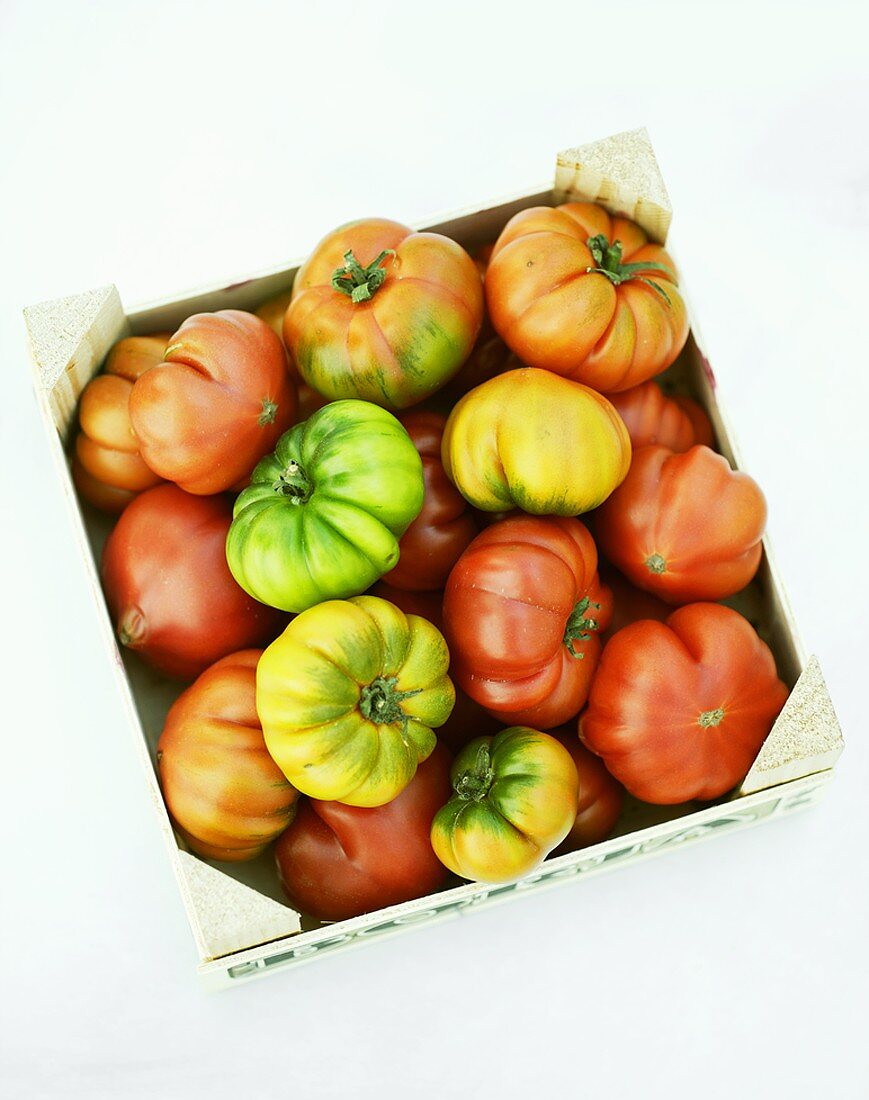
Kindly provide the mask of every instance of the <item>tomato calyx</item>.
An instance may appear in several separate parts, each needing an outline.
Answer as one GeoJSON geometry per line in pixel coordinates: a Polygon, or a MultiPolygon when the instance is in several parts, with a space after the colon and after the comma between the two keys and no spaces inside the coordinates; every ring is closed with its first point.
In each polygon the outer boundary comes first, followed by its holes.
{"type": "Polygon", "coordinates": [[[650,572],[656,575],[660,575],[666,572],[667,565],[666,561],[660,554],[654,553],[647,558],[644,564],[648,568],[650,572]]]}
{"type": "Polygon", "coordinates": [[[611,244],[603,233],[590,238],[586,242],[596,266],[586,268],[586,273],[598,273],[604,275],[616,287],[627,281],[636,280],[648,285],[664,299],[668,306],[672,305],[670,298],[662,286],[643,273],[650,271],[659,271],[666,275],[668,279],[674,280],[674,274],[670,268],[663,264],[654,262],[622,263],[622,244],[618,239],[611,244]]]}
{"type": "Polygon", "coordinates": [[[718,727],[725,717],[725,710],[720,707],[713,710],[702,712],[698,719],[699,726],[704,729],[718,727]]]}
{"type": "Polygon", "coordinates": [[[383,250],[366,268],[361,265],[350,248],[344,255],[344,265],[333,272],[331,282],[333,289],[350,297],[353,304],[370,300],[386,279],[387,272],[382,265],[387,258],[397,256],[393,249],[383,250]]]}
{"type": "Polygon", "coordinates": [[[577,652],[573,643],[583,641],[591,637],[591,633],[599,630],[599,624],[596,618],[586,614],[590,608],[600,610],[600,604],[591,602],[587,595],[576,604],[567,621],[563,638],[563,643],[574,658],[583,659],[585,655],[583,652],[577,652]]]}
{"type": "Polygon", "coordinates": [[[362,687],[360,692],[359,709],[364,718],[380,725],[400,723],[405,727],[410,719],[401,706],[404,700],[420,693],[422,689],[403,691],[397,690],[397,678],[393,676],[389,677],[378,676],[368,685],[362,687]]]}
{"type": "Polygon", "coordinates": [[[313,484],[303,469],[295,460],[291,460],[285,470],[273,484],[274,491],[288,498],[291,504],[304,504],[309,500],[314,490],[313,484]]]}
{"type": "Polygon", "coordinates": [[[259,427],[264,427],[270,424],[274,423],[278,410],[278,404],[265,397],[262,401],[262,407],[257,422],[259,427]]]}
{"type": "Polygon", "coordinates": [[[468,801],[482,801],[489,792],[494,781],[495,774],[491,764],[491,755],[488,743],[484,743],[479,746],[473,766],[460,773],[454,783],[454,788],[458,798],[468,801]]]}

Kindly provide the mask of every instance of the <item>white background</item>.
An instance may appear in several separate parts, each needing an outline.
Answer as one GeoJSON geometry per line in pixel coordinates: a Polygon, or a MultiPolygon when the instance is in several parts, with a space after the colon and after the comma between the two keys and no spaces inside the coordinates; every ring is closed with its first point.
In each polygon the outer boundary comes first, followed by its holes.
{"type": "Polygon", "coordinates": [[[0,1094],[12,1097],[515,1097],[866,1097],[867,1065],[867,586],[867,325],[869,185],[866,5],[833,3],[477,4],[305,3],[2,3],[0,9],[2,104],[2,571],[2,968],[0,972],[0,1094]],[[643,123],[650,129],[676,212],[672,239],[748,464],[769,497],[771,534],[808,648],[820,656],[849,746],[827,800],[814,811],[572,886],[337,956],[214,996],[197,986],[193,945],[100,640],[29,383],[20,306],[114,281],[129,304],[272,266],[303,253],[336,222],[371,213],[409,220],[482,201],[551,177],[556,150],[643,123]]]}

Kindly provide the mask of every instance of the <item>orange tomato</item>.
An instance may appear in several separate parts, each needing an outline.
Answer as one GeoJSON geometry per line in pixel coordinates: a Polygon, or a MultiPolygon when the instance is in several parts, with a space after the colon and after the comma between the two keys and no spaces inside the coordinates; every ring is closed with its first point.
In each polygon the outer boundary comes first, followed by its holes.
{"type": "Polygon", "coordinates": [[[735,594],[753,579],[762,555],[761,541],[766,523],[766,501],[757,483],[745,473],[733,471],[724,457],[699,444],[681,455],[660,446],[646,446],[636,452],[627,478],[595,514],[595,530],[599,548],[632,583],[671,604],[720,599],[735,594]]]}
{"type": "MultiPolygon", "coordinates": [[[[296,383],[298,398],[297,421],[304,421],[327,403],[327,399],[306,383],[301,377],[291,357],[288,362],[290,375],[296,383]]],[[[285,291],[267,300],[255,311],[256,315],[266,322],[283,342],[283,321],[292,296],[292,291],[285,291]]]]}
{"type": "Polygon", "coordinates": [[[171,339],[162,363],[142,376],[135,384],[130,400],[130,413],[143,458],[153,470],[192,494],[210,495],[242,484],[261,457],[273,450],[279,437],[294,421],[296,406],[295,389],[288,373],[286,354],[280,340],[264,321],[252,314],[234,310],[194,315],[185,321],[171,339]]]}
{"type": "Polygon", "coordinates": [[[260,650],[244,650],[223,658],[206,670],[171,706],[156,750],[162,791],[169,812],[193,851],[208,858],[229,861],[244,861],[256,856],[293,821],[298,795],[268,753],[255,706],[255,679],[260,650]]]}
{"type": "Polygon", "coordinates": [[[149,468],[141,456],[129,413],[129,401],[135,380],[162,360],[169,334],[156,334],[152,336],[128,337],[120,340],[110,351],[102,374],[96,376],[83,391],[79,412],[80,431],[76,439],[72,470],[74,483],[82,497],[101,510],[117,514],[142,491],[159,483],[163,479],[149,468]]]}
{"type": "Polygon", "coordinates": [[[641,227],[623,217],[612,217],[603,207],[583,201],[555,207],[534,207],[519,212],[506,225],[496,243],[485,277],[486,298],[493,325],[505,341],[525,364],[553,371],[606,393],[628,389],[660,373],[676,359],[690,331],[672,260],[662,246],[650,242],[641,227]]]}
{"type": "MultiPolygon", "coordinates": [[[[697,438],[694,420],[689,413],[676,399],[666,397],[656,382],[650,380],[622,392],[612,394],[609,399],[625,423],[634,450],[649,444],[659,444],[677,452],[684,452],[696,443],[706,441],[697,438]]],[[[697,404],[695,416],[706,416],[701,407],[697,404]]]]}

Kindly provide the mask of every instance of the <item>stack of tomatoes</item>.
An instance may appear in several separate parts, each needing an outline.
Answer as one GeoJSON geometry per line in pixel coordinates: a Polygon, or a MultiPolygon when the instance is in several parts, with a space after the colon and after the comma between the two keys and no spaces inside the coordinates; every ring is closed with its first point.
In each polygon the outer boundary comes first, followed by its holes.
{"type": "Polygon", "coordinates": [[[72,472],[83,498],[120,516],[106,543],[101,570],[120,641],[165,676],[191,681],[168,713],[156,755],[165,799],[179,833],[196,853],[217,860],[249,860],[274,842],[279,873],[290,900],[316,919],[340,919],[438,890],[450,875],[492,883],[530,873],[547,855],[603,840],[615,828],[625,793],[659,804],[718,798],[742,780],[787,696],[770,651],[746,619],[720,602],[751,583],[761,557],[766,505],[758,486],[715,452],[708,417],[688,396],[668,396],[653,378],[675,362],[689,333],[672,259],[636,225],[588,202],[519,212],[475,262],[454,240],[373,218],[343,226],[326,237],[299,270],[291,294],[265,303],[256,315],[233,310],[189,317],[175,333],[122,339],[83,396],[72,472]]]}

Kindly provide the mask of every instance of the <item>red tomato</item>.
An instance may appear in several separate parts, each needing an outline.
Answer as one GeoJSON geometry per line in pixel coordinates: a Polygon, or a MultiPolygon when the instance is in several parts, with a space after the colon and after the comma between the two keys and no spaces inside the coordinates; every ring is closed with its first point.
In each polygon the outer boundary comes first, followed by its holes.
{"type": "Polygon", "coordinates": [[[576,767],[579,784],[579,799],[576,819],[566,839],[554,853],[561,854],[601,842],[610,836],[621,814],[624,800],[624,790],[620,783],[609,773],[601,759],[583,746],[578,738],[575,726],[571,724],[568,728],[553,733],[568,750],[576,767]]]}
{"type": "Polygon", "coordinates": [[[173,820],[193,851],[207,858],[235,862],[253,859],[287,826],[295,811],[298,794],[269,755],[255,707],[255,673],[261,650],[245,650],[223,658],[207,669],[171,706],[157,746],[157,761],[164,798],[173,820]]]}
{"type": "Polygon", "coordinates": [[[733,471],[724,457],[699,444],[683,454],[676,454],[664,447],[650,445],[635,452],[627,478],[595,513],[595,531],[602,553],[637,586],[672,604],[722,599],[743,589],[754,577],[763,553],[761,543],[766,521],[766,503],[760,488],[747,474],[733,471]]]}
{"type": "Polygon", "coordinates": [[[526,365],[549,370],[607,394],[627,389],[660,373],[675,360],[686,341],[689,329],[686,309],[678,288],[674,264],[662,246],[649,242],[642,228],[625,218],[612,216],[601,206],[587,202],[571,202],[555,208],[537,207],[521,210],[506,225],[496,243],[485,277],[486,300],[494,328],[526,365]]]}
{"type": "MultiPolygon", "coordinates": [[[[481,705],[469,697],[461,688],[454,684],[456,691],[455,705],[447,722],[436,730],[438,739],[449,747],[451,751],[456,752],[470,741],[481,736],[492,736],[502,728],[501,723],[486,712],[481,705]]],[[[390,601],[407,614],[419,615],[435,625],[443,634],[443,593],[428,591],[422,592],[397,589],[379,581],[368,592],[390,601]]]]}
{"type": "Polygon", "coordinates": [[[641,621],[624,628],[607,643],[592,687],[588,707],[578,723],[584,744],[602,758],[608,770],[637,798],[656,804],[676,804],[695,799],[710,800],[727,793],[745,777],[787,697],[788,690],[778,677],[772,653],[745,618],[726,606],[697,602],[674,611],[665,623],[641,621]]]}
{"type": "Polygon", "coordinates": [[[275,850],[279,876],[291,903],[317,920],[337,921],[427,895],[441,888],[448,873],[433,852],[429,835],[434,815],[451,794],[449,753],[439,744],[431,755],[421,763],[409,785],[392,801],[376,808],[360,808],[333,801],[306,800],[301,803],[294,821],[278,840],[275,850]]]}
{"type": "Polygon", "coordinates": [[[394,587],[413,590],[442,590],[453,564],[478,531],[470,506],[446,476],[441,460],[441,444],[446,417],[434,411],[418,409],[399,417],[422,459],[425,490],[423,509],[399,541],[400,556],[398,564],[384,576],[385,582],[394,587]]]}
{"type": "Polygon", "coordinates": [[[196,497],[168,483],[143,492],[125,510],[106,542],[102,559],[102,578],[107,601],[121,643],[136,652],[148,663],[170,677],[192,680],[217,660],[240,649],[261,646],[274,639],[287,617],[249,597],[233,580],[226,562],[225,542],[232,516],[231,502],[225,497],[196,497]]]}
{"type": "Polygon", "coordinates": [[[656,382],[650,380],[632,388],[610,396],[610,400],[624,421],[634,450],[649,444],[659,444],[679,453],[686,451],[697,442],[694,424],[690,416],[675,400],[665,396],[656,382]]]}
{"type": "Polygon", "coordinates": [[[150,468],[193,494],[214,494],[244,482],[260,458],[273,450],[280,435],[295,421],[296,393],[288,372],[286,353],[279,338],[265,321],[249,313],[230,310],[191,316],[171,338],[163,362],[145,373],[134,385],[130,399],[130,414],[142,455],[150,468]]]}
{"type": "Polygon", "coordinates": [[[585,701],[601,649],[596,632],[606,627],[611,613],[611,594],[598,581],[596,547],[586,528],[575,518],[515,516],[490,526],[473,541],[456,564],[447,583],[444,601],[444,632],[452,653],[451,675],[462,689],[506,725],[525,724],[541,730],[558,726],[577,713],[585,701]]]}
{"type": "Polygon", "coordinates": [[[694,428],[694,442],[715,449],[715,435],[709,418],[703,407],[696,401],[689,397],[681,395],[674,395],[672,399],[688,417],[694,428]]]}

